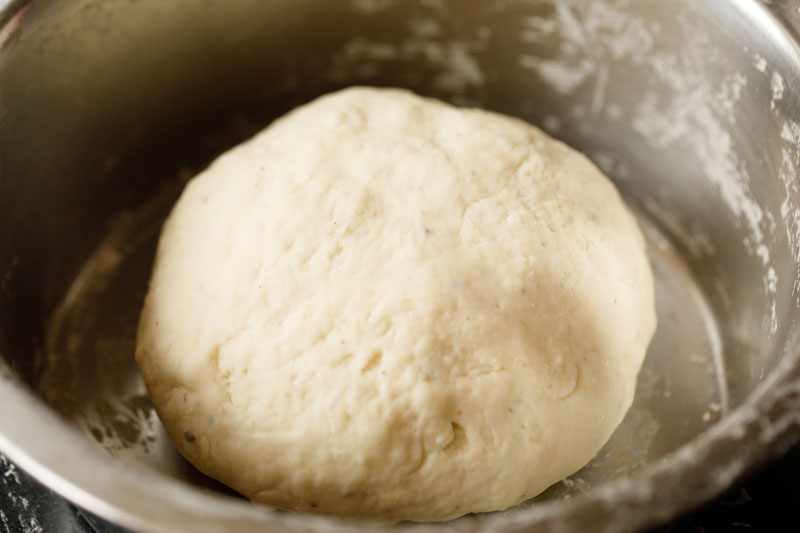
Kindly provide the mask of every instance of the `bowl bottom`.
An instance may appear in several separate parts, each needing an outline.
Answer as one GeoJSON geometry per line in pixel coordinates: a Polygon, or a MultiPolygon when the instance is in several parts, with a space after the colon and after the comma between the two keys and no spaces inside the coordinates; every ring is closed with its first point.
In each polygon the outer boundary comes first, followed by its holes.
{"type": "MultiPolygon", "coordinates": [[[[134,359],[136,325],[147,286],[160,228],[189,176],[169,181],[138,210],[119,214],[110,225],[109,233],[82,267],[49,324],[46,345],[45,368],[36,390],[52,407],[102,449],[121,460],[138,467],[147,467],[191,483],[236,495],[233,491],[197,471],[177,453],[156,415],[134,359]]],[[[659,324],[638,379],[637,395],[629,412],[608,443],[587,466],[531,501],[567,497],[612,479],[633,474],[695,437],[722,415],[728,408],[725,373],[716,321],[700,287],[676,249],[646,214],[636,213],[646,238],[655,277],[656,301],[659,324]]]]}

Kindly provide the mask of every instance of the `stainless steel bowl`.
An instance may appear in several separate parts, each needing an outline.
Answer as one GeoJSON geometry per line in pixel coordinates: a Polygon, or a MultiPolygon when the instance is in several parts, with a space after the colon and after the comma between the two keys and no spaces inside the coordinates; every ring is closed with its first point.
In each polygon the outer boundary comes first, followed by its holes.
{"type": "Polygon", "coordinates": [[[800,432],[800,179],[800,13],[793,1],[693,0],[205,0],[48,0],[0,2],[0,438],[0,449],[51,488],[103,517],[144,531],[230,531],[350,530],[366,524],[289,514],[252,505],[196,472],[175,453],[153,412],[132,357],[136,318],[146,285],[159,226],[186,179],[227,148],[243,140],[292,107],[330,90],[353,84],[402,86],[460,104],[489,108],[527,119],[588,154],[616,181],[639,216],[648,237],[657,284],[659,329],[640,377],[636,401],[623,425],[593,463],[538,498],[511,510],[432,525],[405,524],[394,529],[474,531],[618,531],[656,524],[718,493],[746,471],[795,442],[800,432]]]}

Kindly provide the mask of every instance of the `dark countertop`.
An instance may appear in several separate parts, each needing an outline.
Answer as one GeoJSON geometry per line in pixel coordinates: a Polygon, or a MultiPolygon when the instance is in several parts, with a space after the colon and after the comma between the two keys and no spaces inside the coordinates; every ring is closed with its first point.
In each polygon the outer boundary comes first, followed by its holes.
{"type": "MultiPolygon", "coordinates": [[[[768,532],[800,532],[800,444],[785,455],[736,485],[719,497],[684,517],[652,530],[647,533],[665,533],[768,532]]],[[[112,525],[76,507],[40,484],[0,453],[0,533],[83,533],[87,532],[106,533],[125,533],[124,529],[112,525]]]]}

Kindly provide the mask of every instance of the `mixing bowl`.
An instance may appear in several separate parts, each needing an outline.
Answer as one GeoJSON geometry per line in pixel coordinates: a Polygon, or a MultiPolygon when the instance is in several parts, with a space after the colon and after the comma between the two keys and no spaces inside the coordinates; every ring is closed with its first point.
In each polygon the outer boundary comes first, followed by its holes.
{"type": "Polygon", "coordinates": [[[535,499],[507,511],[467,517],[443,524],[401,524],[393,529],[476,531],[620,531],[658,523],[718,493],[749,469],[793,444],[800,433],[800,180],[800,13],[792,1],[714,0],[339,0],[35,0],[0,2],[0,450],[47,485],[78,504],[110,520],[144,531],[265,531],[350,530],[366,524],[286,513],[251,504],[195,471],[173,450],[150,404],[133,359],[135,328],[160,225],[186,180],[224,150],[245,139],[289,109],[327,91],[355,84],[404,87],[465,106],[479,106],[524,118],[589,155],[617,183],[645,229],[656,280],[659,327],[640,377],[635,404],[609,443],[588,466],[535,499]]]}

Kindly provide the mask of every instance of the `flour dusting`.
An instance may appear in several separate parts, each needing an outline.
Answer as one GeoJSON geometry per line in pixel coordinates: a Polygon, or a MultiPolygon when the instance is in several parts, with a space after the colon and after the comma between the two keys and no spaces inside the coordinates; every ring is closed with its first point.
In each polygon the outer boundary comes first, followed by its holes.
{"type": "Polygon", "coordinates": [[[784,187],[785,198],[780,207],[780,215],[786,223],[785,229],[796,268],[793,290],[796,304],[800,307],[800,209],[791,202],[792,195],[798,192],[797,174],[800,163],[800,124],[788,118],[784,118],[781,133],[781,138],[784,142],[781,147],[781,165],[779,171],[779,175],[784,187]]]}
{"type": "Polygon", "coordinates": [[[482,69],[473,54],[474,44],[462,41],[436,41],[431,38],[433,34],[429,32],[420,37],[411,37],[397,45],[357,38],[347,43],[335,58],[329,77],[336,80],[358,77],[369,78],[377,76],[387,63],[402,62],[428,64],[438,71],[432,84],[439,89],[452,93],[463,93],[472,87],[482,87],[484,80],[482,69]]]}
{"type": "Polygon", "coordinates": [[[770,104],[772,109],[775,109],[778,101],[782,100],[785,88],[783,79],[781,75],[777,72],[773,72],[771,80],[772,99],[770,104]]]}
{"type": "Polygon", "coordinates": [[[758,54],[755,54],[754,59],[754,66],[757,70],[761,72],[765,72],[767,67],[767,60],[758,54]]]}
{"type": "Polygon", "coordinates": [[[100,406],[85,410],[77,421],[77,425],[86,433],[90,440],[115,457],[132,464],[147,463],[159,442],[160,423],[155,411],[147,407],[138,407],[138,405],[147,405],[148,400],[144,391],[141,395],[125,398],[105,398],[98,402],[100,406]],[[114,413],[110,417],[108,413],[114,413]]]}
{"type": "MultiPolygon", "coordinates": [[[[760,263],[765,297],[765,330],[773,335],[778,330],[777,296],[780,271],[773,262],[770,246],[777,234],[785,232],[796,264],[800,264],[800,210],[794,202],[797,190],[797,173],[800,163],[800,125],[784,118],[779,105],[788,90],[783,76],[776,70],[771,71],[765,56],[745,50],[750,56],[754,70],[765,75],[763,82],[737,69],[729,55],[730,50],[721,50],[691,11],[676,13],[677,26],[668,30],[680,32],[684,46],[673,50],[658,46],[660,34],[670,22],[655,23],[638,18],[627,0],[600,0],[589,5],[579,0],[551,0],[542,15],[521,19],[518,39],[531,47],[516,59],[520,68],[532,72],[547,88],[573,101],[570,113],[580,132],[585,133],[582,124],[598,119],[629,123],[647,144],[658,150],[672,150],[696,159],[699,177],[712,184],[744,235],[741,242],[746,252],[760,263]],[[765,112],[772,110],[783,129],[782,163],[778,173],[786,192],[779,214],[771,212],[757,200],[749,172],[732,133],[738,117],[744,116],[741,102],[744,91],[759,91],[761,82],[767,85],[765,112]],[[649,81],[638,94],[625,91],[609,92],[611,82],[632,68],[649,73],[649,81]],[[622,112],[611,112],[618,105],[622,112]]],[[[662,205],[657,191],[639,192],[645,208],[693,257],[716,254],[711,232],[700,221],[662,205]]],[[[562,118],[546,116],[542,124],[555,134],[562,128],[562,118]]],[[[796,267],[793,297],[800,306],[800,267],[796,267]]],[[[719,292],[724,303],[727,292],[719,292]]]]}
{"type": "Polygon", "coordinates": [[[334,54],[332,64],[326,74],[328,78],[337,81],[359,79],[370,80],[382,74],[391,74],[398,64],[406,64],[417,70],[431,70],[433,79],[432,84],[436,89],[449,94],[457,101],[461,98],[461,103],[470,103],[465,97],[469,91],[483,87],[486,79],[478,56],[484,51],[491,37],[491,32],[487,26],[478,26],[468,35],[457,38],[444,38],[446,19],[439,16],[445,8],[441,2],[428,1],[421,4],[439,15],[422,15],[410,18],[406,25],[407,36],[400,40],[384,41],[362,37],[356,37],[347,42],[334,54]]]}
{"type": "Polygon", "coordinates": [[[672,90],[664,96],[645,97],[638,105],[633,128],[656,146],[665,148],[674,143],[690,139],[696,147],[696,152],[705,177],[717,187],[723,200],[732,213],[746,224],[751,236],[745,243],[751,254],[755,254],[757,247],[765,240],[761,225],[764,219],[763,211],[750,190],[748,176],[736,153],[733,140],[726,123],[734,122],[733,113],[747,79],[739,73],[730,73],[715,85],[704,74],[703,65],[709,52],[707,36],[692,31],[689,45],[677,56],[654,54],[648,65],[659,82],[672,90]]]}
{"type": "Polygon", "coordinates": [[[624,59],[634,64],[640,64],[645,61],[654,44],[654,37],[658,31],[658,25],[645,22],[621,12],[605,2],[582,3],[571,0],[553,2],[555,17],[528,16],[521,21],[520,39],[523,43],[538,44],[559,42],[558,56],[553,58],[530,54],[521,54],[517,62],[521,68],[534,71],[546,83],[562,94],[570,94],[586,83],[593,82],[595,93],[592,111],[598,112],[603,103],[603,95],[608,78],[608,62],[602,57],[609,55],[616,60],[624,59]],[[603,46],[597,47],[599,41],[603,46]]]}
{"type": "MultiPolygon", "coordinates": [[[[609,63],[621,62],[651,71],[654,84],[625,105],[634,108],[632,127],[652,145],[665,149],[675,143],[691,139],[696,146],[703,172],[718,188],[728,208],[746,224],[752,236],[747,243],[752,254],[764,239],[762,224],[765,215],[749,189],[749,178],[738,158],[726,123],[734,122],[736,105],[748,80],[741,72],[731,72],[716,83],[711,82],[703,69],[713,48],[706,35],[689,27],[685,29],[687,44],[680,54],[665,52],[653,46],[662,28],[658,24],[646,22],[629,13],[624,2],[605,1],[593,2],[590,7],[576,0],[553,0],[554,17],[528,17],[522,23],[519,40],[534,44],[557,42],[558,52],[554,58],[523,53],[518,60],[521,67],[532,71],[552,89],[567,96],[586,86],[593,86],[592,104],[585,113],[576,106],[574,114],[595,115],[609,107],[604,98],[609,77],[609,63]]],[[[691,250],[702,249],[686,230],[677,234],[691,250]]],[[[677,229],[677,220],[674,216],[668,223],[677,229]]]]}

